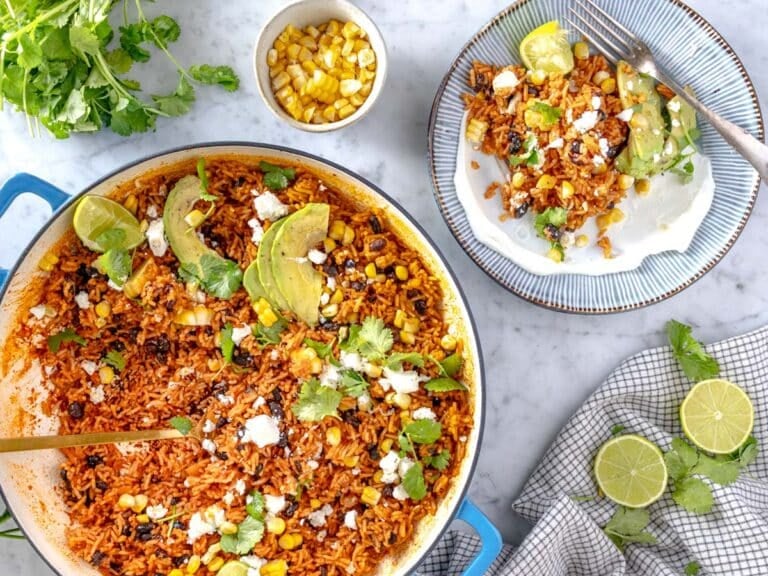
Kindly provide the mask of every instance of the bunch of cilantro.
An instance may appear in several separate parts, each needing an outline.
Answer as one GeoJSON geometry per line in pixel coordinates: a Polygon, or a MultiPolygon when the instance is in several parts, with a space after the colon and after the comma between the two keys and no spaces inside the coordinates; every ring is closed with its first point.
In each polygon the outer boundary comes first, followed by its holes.
{"type": "Polygon", "coordinates": [[[173,117],[185,114],[195,99],[194,84],[218,85],[229,91],[237,90],[240,80],[229,66],[195,65],[185,69],[168,50],[168,45],[180,38],[180,27],[172,17],[162,15],[150,20],[144,14],[141,0],[134,0],[137,15],[134,21],[128,21],[127,0],[123,3],[123,24],[116,33],[108,19],[117,0],[7,0],[0,3],[0,110],[6,101],[25,113],[31,134],[41,124],[57,138],[67,138],[71,132],[93,132],[106,127],[123,136],[155,129],[156,117],[173,117]],[[165,53],[179,71],[178,87],[170,94],[150,96],[151,102],[141,97],[141,86],[138,82],[125,76],[135,64],[149,61],[151,45],[165,53]]]}

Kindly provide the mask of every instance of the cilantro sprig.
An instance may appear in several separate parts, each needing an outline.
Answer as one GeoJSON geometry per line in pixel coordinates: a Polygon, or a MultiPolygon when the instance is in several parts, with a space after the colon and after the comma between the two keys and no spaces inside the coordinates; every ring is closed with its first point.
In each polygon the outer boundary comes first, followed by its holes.
{"type": "Polygon", "coordinates": [[[220,348],[224,360],[228,363],[232,363],[235,345],[233,338],[233,328],[232,324],[228,322],[221,331],[220,336],[220,348]]]}
{"type": "Polygon", "coordinates": [[[308,347],[314,350],[317,354],[320,359],[324,359],[328,358],[332,356],[334,340],[328,343],[325,343],[311,339],[312,338],[305,338],[303,342],[308,347]]]}
{"type": "Polygon", "coordinates": [[[190,434],[193,428],[193,423],[188,417],[176,416],[169,420],[170,425],[184,436],[186,436],[190,434]]]}
{"type": "Polygon", "coordinates": [[[645,509],[635,509],[619,507],[606,525],[603,530],[619,549],[623,551],[627,544],[634,543],[653,544],[657,542],[656,538],[649,532],[646,529],[649,523],[649,512],[645,509]]]}
{"type": "Polygon", "coordinates": [[[111,248],[97,258],[96,263],[96,267],[110,279],[116,286],[121,287],[126,282],[132,271],[132,258],[128,251],[120,248],[111,248]]]}
{"type": "Polygon", "coordinates": [[[318,422],[329,416],[338,418],[337,409],[343,397],[342,393],[329,387],[322,386],[318,380],[314,378],[303,383],[299,395],[298,400],[291,406],[291,410],[299,420],[307,422],[318,422]]]}
{"type": "Polygon", "coordinates": [[[295,169],[291,168],[286,168],[275,165],[265,161],[261,161],[259,166],[264,175],[263,182],[271,190],[281,190],[287,187],[295,179],[296,175],[295,169]]]}
{"type": "Polygon", "coordinates": [[[719,365],[717,361],[705,352],[702,345],[692,335],[692,328],[675,320],[670,320],[666,326],[667,335],[675,357],[678,361],[682,370],[688,378],[696,382],[717,377],[719,373],[719,365]]]}
{"type": "Polygon", "coordinates": [[[72,328],[67,328],[47,338],[48,347],[51,352],[56,353],[58,352],[62,344],[66,342],[73,342],[81,346],[87,345],[87,341],[82,337],[77,334],[72,328]]]}
{"type": "Polygon", "coordinates": [[[414,444],[428,445],[435,443],[440,438],[442,431],[441,423],[428,419],[420,419],[412,422],[405,426],[398,437],[400,448],[400,457],[410,453],[415,461],[414,465],[409,468],[402,479],[402,485],[409,497],[415,501],[423,499],[427,493],[426,483],[424,477],[424,464],[431,465],[440,471],[446,468],[451,454],[446,450],[425,459],[423,464],[420,460],[414,444]]]}
{"type": "Polygon", "coordinates": [[[258,322],[252,330],[254,338],[261,348],[263,348],[268,345],[276,345],[281,343],[281,334],[289,324],[281,317],[269,327],[260,322],[258,322]]]}
{"type": "Polygon", "coordinates": [[[530,166],[537,166],[540,162],[540,152],[538,146],[538,140],[535,134],[530,133],[523,144],[524,153],[518,156],[510,155],[507,162],[513,167],[524,164],[530,166]]]}
{"type": "Polygon", "coordinates": [[[265,510],[265,500],[262,494],[255,490],[251,495],[250,501],[246,506],[247,517],[239,524],[237,532],[234,534],[223,535],[220,541],[221,549],[226,552],[243,556],[249,554],[253,549],[263,538],[265,527],[264,508],[265,510]]]}
{"type": "Polygon", "coordinates": [[[115,350],[111,350],[103,357],[102,361],[106,364],[112,367],[118,371],[124,370],[126,365],[126,360],[119,351],[115,350]]]}
{"type": "Polygon", "coordinates": [[[382,319],[370,316],[364,319],[362,325],[354,325],[350,326],[348,338],[340,345],[342,350],[359,353],[370,361],[383,361],[394,344],[394,337],[391,329],[387,328],[382,319]]]}

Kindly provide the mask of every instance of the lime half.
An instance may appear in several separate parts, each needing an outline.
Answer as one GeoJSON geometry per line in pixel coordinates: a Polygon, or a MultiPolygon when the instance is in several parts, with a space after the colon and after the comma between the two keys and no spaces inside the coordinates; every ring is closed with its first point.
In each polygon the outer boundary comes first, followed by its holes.
{"type": "Polygon", "coordinates": [[[636,435],[623,435],[610,440],[601,447],[595,459],[594,471],[599,487],[608,498],[621,505],[632,508],[639,508],[647,506],[659,499],[667,486],[667,471],[662,452],[656,445],[644,438],[636,435]]]}
{"type": "Polygon", "coordinates": [[[103,252],[110,248],[132,249],[142,243],[144,239],[138,220],[124,207],[115,201],[99,196],[85,196],[76,206],[73,218],[73,226],[76,234],[86,247],[94,251],[103,252]],[[114,230],[123,232],[110,234],[110,240],[113,244],[109,246],[102,245],[106,236],[105,232],[114,230]]]}
{"type": "Polygon", "coordinates": [[[748,395],[738,386],[722,378],[701,381],[692,388],[681,405],[680,416],[683,429],[687,437],[698,447],[708,452],[716,454],[726,454],[735,451],[747,440],[752,431],[754,422],[754,408],[748,395]]]}
{"type": "Polygon", "coordinates": [[[249,568],[249,566],[242,562],[233,560],[228,562],[221,567],[217,574],[220,576],[247,576],[249,568]]]}
{"type": "Polygon", "coordinates": [[[572,70],[574,66],[572,50],[567,38],[567,32],[561,29],[558,21],[550,21],[533,30],[524,38],[519,47],[521,58],[526,67],[530,70],[540,70],[548,74],[553,73],[566,74],[572,70]]]}

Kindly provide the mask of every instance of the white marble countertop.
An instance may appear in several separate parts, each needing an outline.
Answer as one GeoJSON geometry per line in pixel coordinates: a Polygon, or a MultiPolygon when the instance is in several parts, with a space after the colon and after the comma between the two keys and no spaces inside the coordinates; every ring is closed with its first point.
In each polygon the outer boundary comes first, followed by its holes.
{"type": "MultiPolygon", "coordinates": [[[[107,172],[141,156],[188,143],[216,140],[247,140],[287,145],[312,152],[355,170],[394,196],[423,224],[447,256],[466,291],[477,320],[487,368],[488,411],[485,438],[470,496],[495,522],[508,542],[518,543],[530,527],[510,511],[510,504],[558,431],[585,398],[626,356],[663,342],[662,326],[671,316],[695,325],[697,335],[710,342],[768,324],[768,234],[768,199],[760,196],[748,226],[733,249],[713,271],[676,297],[651,307],[614,316],[594,317],[567,315],[538,308],[511,295],[475,267],[451,236],[434,203],[426,162],[428,117],[435,90],[461,45],[507,3],[490,0],[411,0],[394,3],[363,0],[359,2],[381,28],[389,48],[390,69],[385,92],[369,116],[360,123],[337,133],[313,135],[285,127],[269,113],[258,96],[250,65],[252,45],[262,23],[283,2],[210,2],[190,0],[150,5],[151,14],[164,9],[181,21],[182,36],[174,51],[185,62],[232,63],[242,78],[242,88],[233,95],[213,88],[201,89],[190,115],[159,123],[157,132],[124,139],[108,132],[61,141],[29,137],[22,115],[5,111],[0,117],[0,181],[19,171],[28,171],[74,193],[107,172]]],[[[768,59],[762,26],[768,23],[768,12],[761,0],[690,0],[690,4],[714,25],[742,58],[759,92],[768,94],[768,59]]],[[[8,267],[46,217],[49,209],[40,200],[27,198],[18,201],[1,220],[0,266],[8,267]]],[[[0,540],[3,574],[43,576],[53,574],[26,543],[0,540]]],[[[159,85],[170,90],[176,82],[161,56],[152,65],[159,85]]]]}

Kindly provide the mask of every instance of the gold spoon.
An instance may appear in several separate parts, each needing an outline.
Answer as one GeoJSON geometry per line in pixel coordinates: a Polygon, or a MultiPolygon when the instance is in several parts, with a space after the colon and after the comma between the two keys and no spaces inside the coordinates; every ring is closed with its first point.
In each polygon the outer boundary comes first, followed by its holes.
{"type": "Polygon", "coordinates": [[[186,438],[192,438],[200,440],[201,436],[196,428],[185,435],[175,429],[163,429],[161,430],[152,430],[88,433],[69,435],[57,435],[0,439],[0,453],[48,449],[55,449],[81,446],[133,442],[159,440],[176,440],[186,438]]]}

